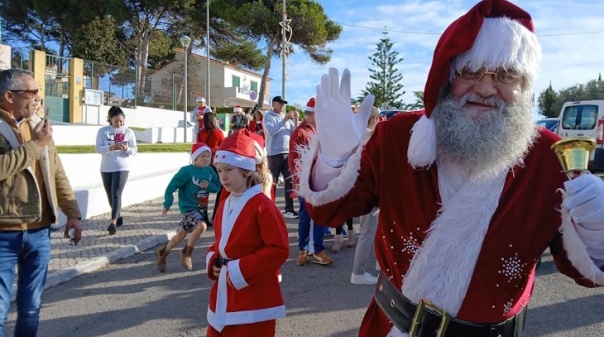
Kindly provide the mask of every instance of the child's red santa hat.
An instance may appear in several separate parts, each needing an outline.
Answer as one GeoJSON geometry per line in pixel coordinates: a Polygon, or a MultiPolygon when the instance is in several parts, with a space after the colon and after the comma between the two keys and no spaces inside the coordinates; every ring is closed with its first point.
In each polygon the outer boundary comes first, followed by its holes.
{"type": "Polygon", "coordinates": [[[234,108],[234,112],[237,113],[239,112],[243,112],[243,110],[241,106],[242,105],[236,105],[234,108]]]}
{"type": "Polygon", "coordinates": [[[482,68],[492,69],[503,67],[519,71],[525,78],[525,87],[530,87],[536,75],[541,55],[541,48],[534,33],[533,23],[529,14],[506,0],[483,0],[473,7],[469,12],[452,23],[442,35],[435,49],[433,60],[424,91],[425,114],[414,124],[407,154],[409,162],[414,168],[430,166],[436,160],[437,146],[435,125],[430,116],[436,105],[440,94],[450,80],[454,78],[455,72],[467,67],[476,71],[482,68]]]}
{"type": "Polygon", "coordinates": [[[193,162],[200,155],[205,151],[206,151],[210,152],[210,156],[211,156],[211,150],[208,145],[202,142],[197,142],[192,145],[191,152],[191,161],[193,162]]]}
{"type": "Polygon", "coordinates": [[[305,113],[308,112],[314,113],[315,111],[315,98],[313,97],[311,98],[310,98],[306,105],[305,109],[304,110],[305,113]]]}
{"type": "Polygon", "coordinates": [[[222,163],[237,167],[251,171],[255,171],[256,163],[256,151],[254,145],[254,140],[247,129],[242,129],[224,139],[217,151],[215,158],[214,163],[222,163]]]}
{"type": "Polygon", "coordinates": [[[203,96],[199,96],[196,98],[196,102],[198,103],[201,102],[205,103],[205,98],[203,96]]]}

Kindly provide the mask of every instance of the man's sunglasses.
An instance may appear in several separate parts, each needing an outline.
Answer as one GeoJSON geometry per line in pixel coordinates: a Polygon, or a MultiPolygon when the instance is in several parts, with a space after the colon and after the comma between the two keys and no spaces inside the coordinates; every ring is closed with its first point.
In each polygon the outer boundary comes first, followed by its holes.
{"type": "Polygon", "coordinates": [[[39,93],[39,89],[34,89],[30,90],[8,90],[14,93],[25,93],[29,95],[30,96],[34,96],[38,94],[39,93]]]}

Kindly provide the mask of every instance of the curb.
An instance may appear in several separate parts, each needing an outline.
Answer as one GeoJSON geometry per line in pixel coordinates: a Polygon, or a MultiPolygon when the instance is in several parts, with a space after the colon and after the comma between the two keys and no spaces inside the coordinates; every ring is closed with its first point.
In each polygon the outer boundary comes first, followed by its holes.
{"type": "MultiPolygon", "coordinates": [[[[79,263],[73,266],[56,271],[47,275],[47,279],[44,289],[47,289],[56,286],[79,276],[98,270],[107,265],[147,250],[160,244],[168,242],[177,232],[177,230],[172,230],[146,238],[140,241],[135,244],[131,244],[85,262],[79,263]]],[[[16,285],[12,287],[11,296],[11,303],[16,299],[16,285]]]]}

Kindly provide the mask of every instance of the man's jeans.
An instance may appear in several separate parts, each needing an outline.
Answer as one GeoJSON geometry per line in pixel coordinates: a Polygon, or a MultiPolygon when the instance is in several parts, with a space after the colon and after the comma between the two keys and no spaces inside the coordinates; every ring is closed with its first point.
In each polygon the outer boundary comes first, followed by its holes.
{"type": "Polygon", "coordinates": [[[312,223],[313,233],[314,252],[318,254],[324,250],[323,240],[325,231],[323,226],[318,225],[312,221],[306,209],[305,205],[305,201],[302,197],[298,197],[300,207],[299,216],[298,232],[299,250],[309,250],[311,221],[312,223]]]}
{"type": "Polygon", "coordinates": [[[269,169],[272,175],[273,179],[273,183],[277,184],[279,176],[283,175],[284,180],[285,212],[294,212],[294,208],[293,199],[289,196],[293,189],[291,173],[290,174],[288,163],[288,154],[284,153],[271,156],[268,156],[269,169]]]}
{"type": "Polygon", "coordinates": [[[33,337],[37,334],[42,293],[45,286],[47,271],[51,253],[50,244],[50,227],[40,229],[21,231],[0,231],[0,337],[2,337],[10,306],[10,297],[15,271],[15,266],[18,266],[18,277],[16,302],[17,306],[17,319],[14,331],[14,336],[23,337],[33,337]]]}

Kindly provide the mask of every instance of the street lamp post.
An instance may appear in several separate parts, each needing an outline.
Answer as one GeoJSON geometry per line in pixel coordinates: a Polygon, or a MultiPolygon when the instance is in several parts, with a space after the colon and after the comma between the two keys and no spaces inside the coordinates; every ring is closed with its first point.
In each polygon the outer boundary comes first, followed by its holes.
{"type": "Polygon", "coordinates": [[[290,42],[292,35],[293,31],[290,25],[291,21],[292,20],[287,18],[286,5],[286,0],[283,0],[282,19],[280,23],[282,30],[282,46],[281,50],[282,66],[282,91],[281,96],[286,99],[285,83],[287,78],[289,74],[289,67],[288,63],[287,56],[289,52],[290,42]]]}
{"type": "Polygon", "coordinates": [[[187,117],[188,109],[187,105],[188,93],[188,81],[187,74],[188,52],[188,48],[191,42],[191,38],[185,35],[180,38],[181,45],[184,49],[184,100],[183,119],[184,143],[188,142],[187,141],[187,117]]]}
{"type": "Polygon", "coordinates": [[[206,105],[211,107],[210,102],[210,6],[210,0],[207,0],[206,5],[206,54],[207,62],[206,67],[207,67],[206,90],[206,105]]]}

